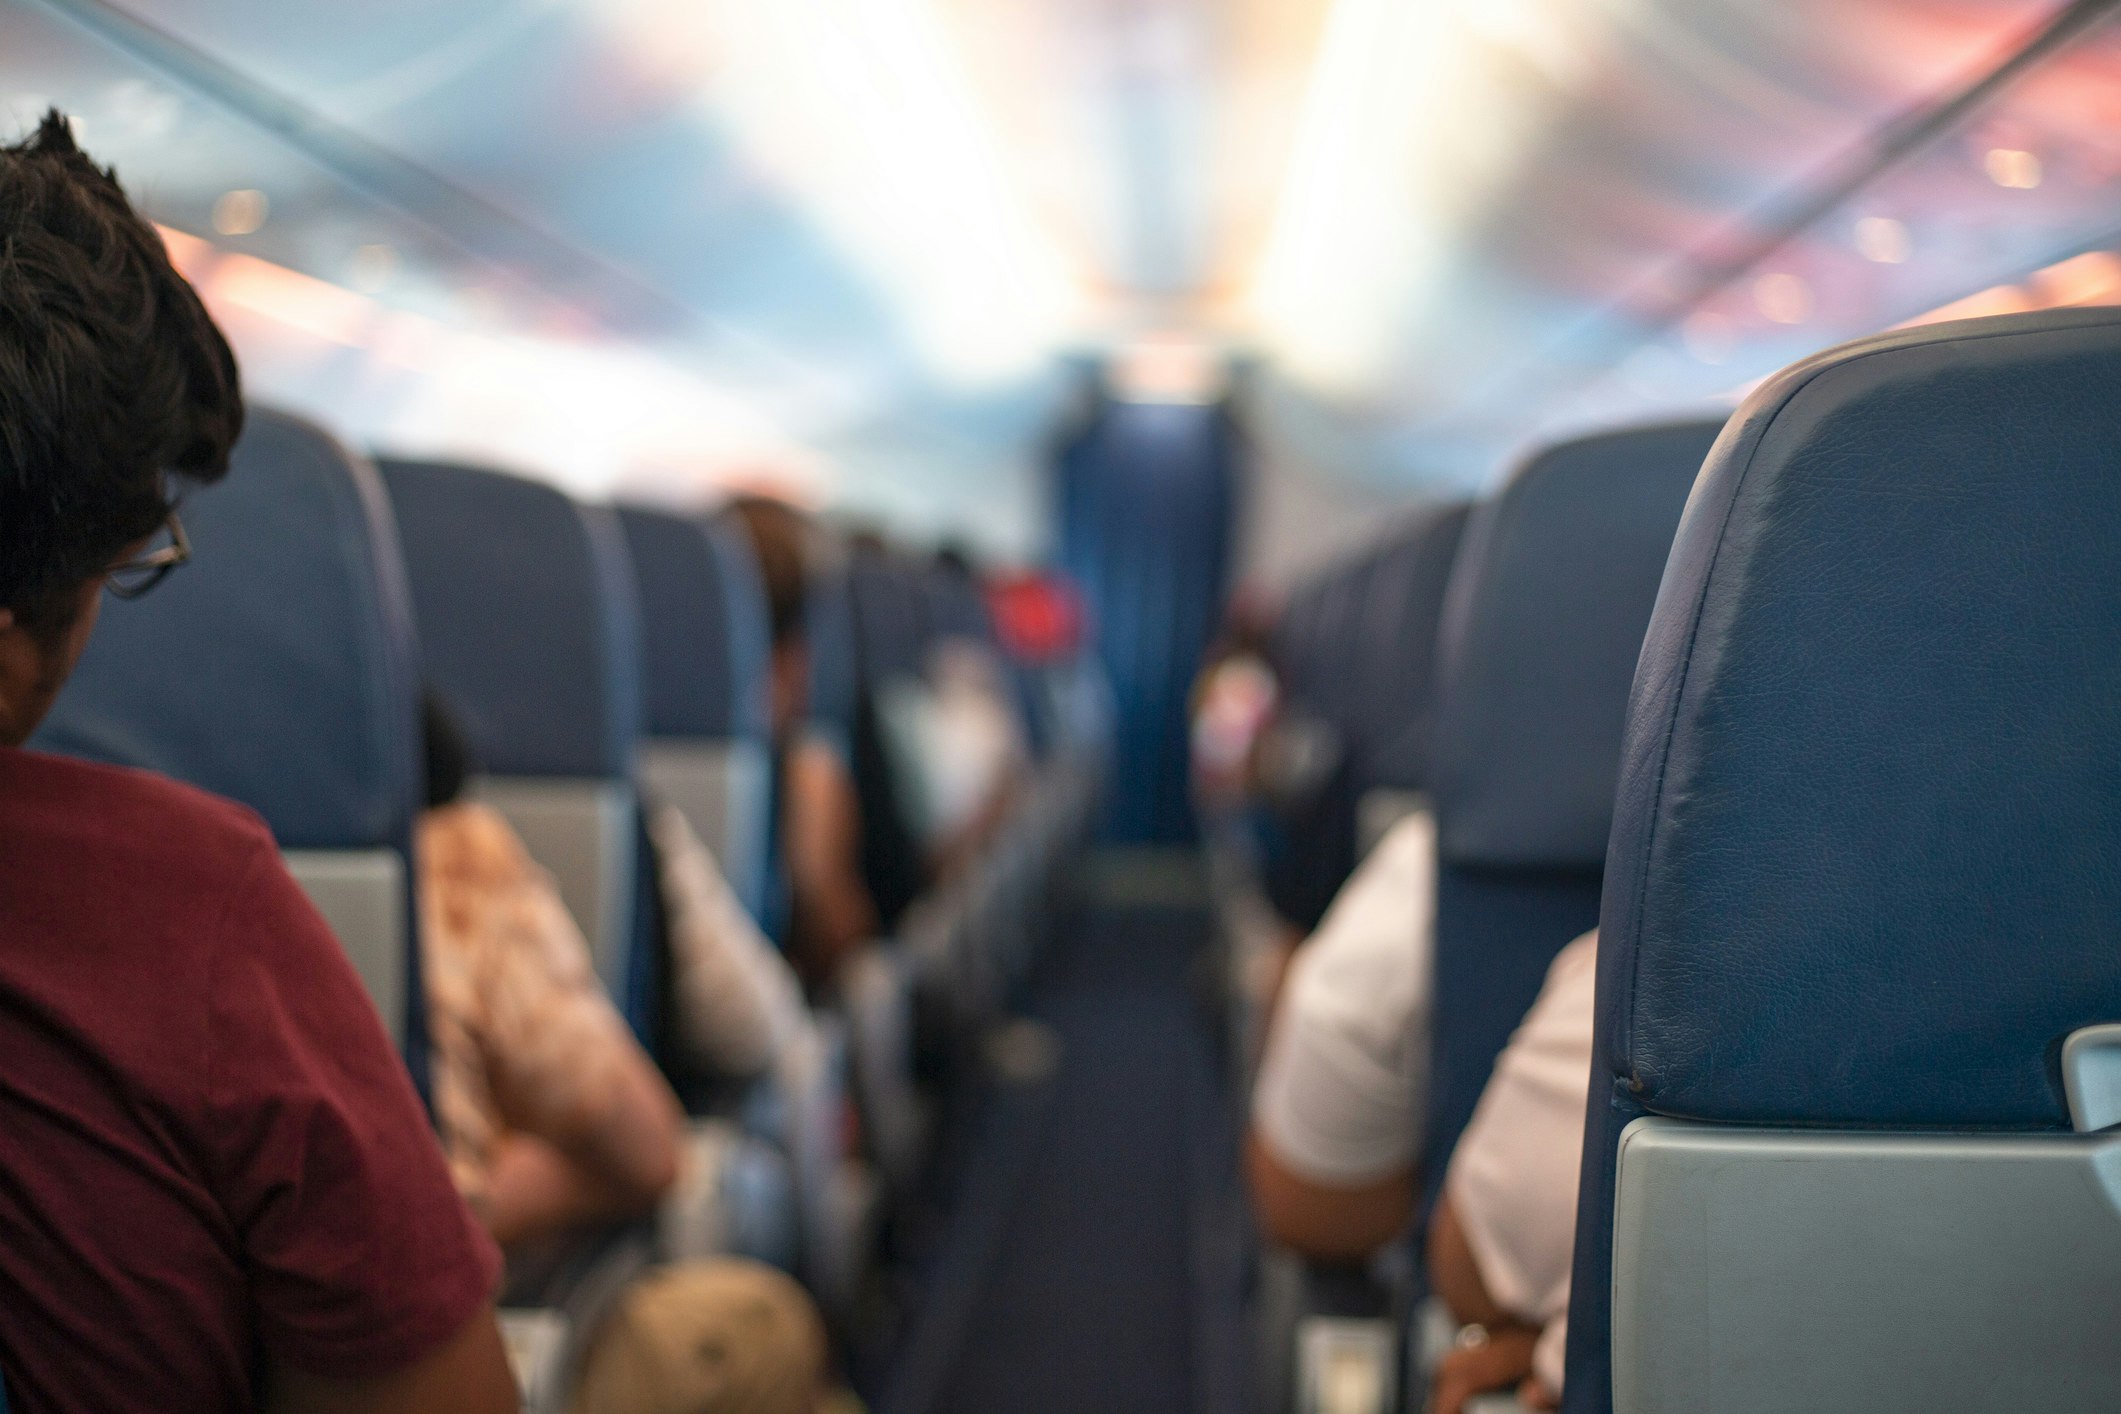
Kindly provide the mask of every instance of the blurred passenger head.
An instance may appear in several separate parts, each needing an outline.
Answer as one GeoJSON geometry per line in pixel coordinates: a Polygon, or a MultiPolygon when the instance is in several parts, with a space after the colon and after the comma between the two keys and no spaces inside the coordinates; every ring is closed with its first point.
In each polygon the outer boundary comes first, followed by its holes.
{"type": "Polygon", "coordinates": [[[768,604],[772,641],[772,717],[776,736],[786,734],[800,717],[808,694],[808,666],[805,648],[811,565],[810,546],[812,531],[807,516],[784,501],[748,494],[731,501],[726,512],[746,534],[760,568],[768,604]]]}
{"type": "Polygon", "coordinates": [[[632,1286],[594,1338],[572,1408],[575,1414],[816,1414],[823,1391],[826,1342],[823,1324],[810,1297],[789,1277],[755,1261],[727,1258],[665,1267],[632,1286]]]}
{"type": "Polygon", "coordinates": [[[191,287],[173,268],[157,232],[132,209],[115,179],[78,150],[66,119],[53,110],[26,141],[0,149],[0,743],[25,740],[76,662],[95,620],[99,589],[108,573],[168,523],[180,483],[210,483],[224,474],[244,416],[232,351],[191,287]]]}
{"type": "Polygon", "coordinates": [[[469,779],[479,768],[459,718],[446,699],[432,687],[423,688],[422,706],[425,772],[425,804],[431,809],[450,804],[460,798],[469,779]]]}

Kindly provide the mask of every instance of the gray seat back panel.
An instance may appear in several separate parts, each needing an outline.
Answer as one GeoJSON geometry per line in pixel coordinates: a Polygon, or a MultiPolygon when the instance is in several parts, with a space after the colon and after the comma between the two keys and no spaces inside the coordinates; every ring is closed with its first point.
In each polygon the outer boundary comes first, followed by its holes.
{"type": "Polygon", "coordinates": [[[282,855],[290,872],[335,933],[394,1039],[402,1045],[406,1011],[406,869],[402,855],[391,849],[359,850],[289,850],[282,855]]]}
{"type": "Polygon", "coordinates": [[[631,942],[635,836],[632,814],[636,804],[630,786],[600,778],[490,777],[478,779],[473,793],[508,819],[534,860],[553,876],[562,898],[589,943],[599,978],[613,998],[627,995],[626,962],[631,942]]]}
{"type": "Polygon", "coordinates": [[[2121,1133],[1977,1135],[1756,1130],[1654,1118],[1633,1122],[1622,1135],[1615,1206],[1613,1305],[1614,1408],[1622,1414],[1769,1414],[1782,1411],[2121,1409],[2121,1133]]]}

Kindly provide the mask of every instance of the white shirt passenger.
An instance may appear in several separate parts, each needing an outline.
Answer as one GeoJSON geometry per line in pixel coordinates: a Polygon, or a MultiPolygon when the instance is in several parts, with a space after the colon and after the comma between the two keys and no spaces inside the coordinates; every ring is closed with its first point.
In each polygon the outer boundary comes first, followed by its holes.
{"type": "Polygon", "coordinates": [[[1254,1089],[1254,1128],[1279,1162],[1300,1177],[1321,1184],[1351,1188],[1388,1178],[1411,1167],[1422,1141],[1429,1066],[1435,878],[1435,827],[1425,811],[1400,820],[1374,847],[1292,961],[1254,1089]]]}
{"type": "Polygon", "coordinates": [[[1552,962],[1540,995],[1504,1051],[1451,1160],[1445,1187],[1485,1287],[1499,1306],[1543,1331],[1534,1352],[1534,1373],[1551,1392],[1560,1393],[1574,1243],[1574,1224],[1592,1055],[1597,933],[1593,931],[1570,943],[1552,962]]]}

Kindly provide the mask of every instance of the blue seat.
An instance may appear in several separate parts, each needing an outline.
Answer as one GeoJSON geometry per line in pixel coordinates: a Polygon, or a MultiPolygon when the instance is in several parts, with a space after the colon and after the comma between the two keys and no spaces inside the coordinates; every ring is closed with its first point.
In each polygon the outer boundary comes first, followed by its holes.
{"type": "Polygon", "coordinates": [[[1356,863],[1359,741],[1367,704],[1363,701],[1357,664],[1364,647],[1361,634],[1379,561],[1373,554],[1327,571],[1292,594],[1271,646],[1282,691],[1282,725],[1276,729],[1283,743],[1301,742],[1305,761],[1282,798],[1274,802],[1271,846],[1264,861],[1262,884],[1277,914],[1306,933],[1315,928],[1356,863]]]}
{"type": "Polygon", "coordinates": [[[1947,324],[1866,339],[1793,366],[1750,397],[1709,459],[1673,552],[1634,684],[1608,866],[1566,1396],[1571,1411],[2121,1408],[2121,1132],[2071,1135],[2121,1121],[2121,1072],[2108,1024],[2121,1015],[2121,399],[2121,313],[2059,312],[1947,324]]]}
{"type": "Polygon", "coordinates": [[[1434,711],[1435,645],[1448,583],[1473,506],[1468,501],[1433,507],[1397,533],[1383,549],[1357,631],[1359,647],[1354,665],[1360,721],[1357,775],[1362,791],[1426,792],[1434,711]]]}
{"type": "Polygon", "coordinates": [[[461,714],[469,742],[485,771],[473,790],[508,816],[534,857],[549,870],[588,940],[603,984],[642,1034],[651,1033],[655,962],[639,948],[637,807],[633,783],[642,720],[642,675],[635,586],[622,531],[611,510],[580,505],[555,488],[491,470],[387,459],[380,465],[397,513],[427,678],[461,714]]]}
{"type": "Polygon", "coordinates": [[[1719,424],[1695,422],[1630,430],[1563,443],[1534,456],[1472,514],[1451,578],[1438,645],[1439,696],[1430,770],[1438,843],[1432,1061],[1423,1169],[1431,1199],[1504,1043],[1531,1006],[1554,954],[1597,922],[1602,868],[1629,684],[1681,508],[1719,424]]]}
{"type": "Polygon", "coordinates": [[[618,513],[638,582],[645,679],[645,738],[641,753],[642,778],[652,792],[680,809],[714,855],[739,898],[756,919],[766,914],[771,820],[767,612],[756,562],[741,534],[703,520],[635,507],[620,507],[618,513]]]}
{"type": "Polygon", "coordinates": [[[150,768],[238,800],[264,816],[293,871],[338,933],[423,1089],[426,1083],[425,1026],[411,885],[411,832],[421,799],[416,643],[395,526],[376,471],[313,425],[278,412],[253,409],[226,481],[188,495],[182,513],[195,557],[146,599],[109,605],[75,674],[36,738],[38,748],[150,768]]]}

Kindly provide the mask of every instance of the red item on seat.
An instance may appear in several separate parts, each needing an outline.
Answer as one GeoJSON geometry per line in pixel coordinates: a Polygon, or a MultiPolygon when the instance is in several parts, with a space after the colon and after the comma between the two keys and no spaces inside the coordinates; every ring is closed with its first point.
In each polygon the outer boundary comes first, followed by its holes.
{"type": "Polygon", "coordinates": [[[107,1410],[246,1411],[257,1407],[257,1360],[262,1350],[321,1376],[383,1375],[430,1354],[481,1310],[497,1284],[499,1255],[457,1195],[417,1094],[351,964],[284,866],[264,824],[242,807],[153,775],[0,749],[0,1359],[13,1409],[30,1412],[107,1410]]]}
{"type": "Polygon", "coordinates": [[[1071,656],[1081,645],[1085,616],[1079,597],[1071,586],[1054,577],[1030,573],[996,576],[986,585],[989,610],[1004,649],[1020,660],[1033,663],[1055,662],[1071,656]]]}

